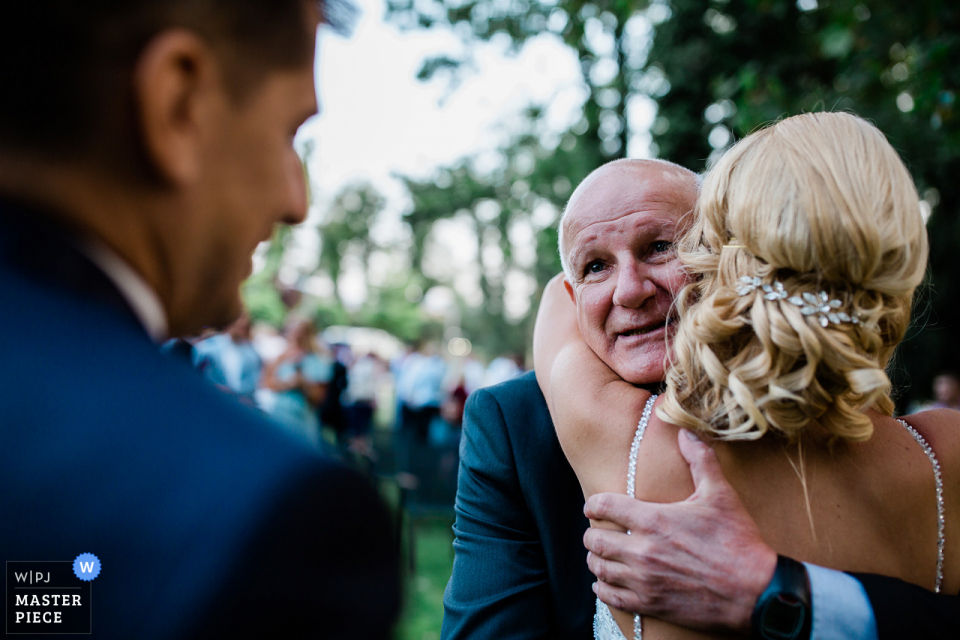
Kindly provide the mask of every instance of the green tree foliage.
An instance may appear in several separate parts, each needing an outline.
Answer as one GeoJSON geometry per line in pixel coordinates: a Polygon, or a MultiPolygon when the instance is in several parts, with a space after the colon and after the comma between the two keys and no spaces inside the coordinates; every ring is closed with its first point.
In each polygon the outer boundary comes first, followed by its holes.
{"type": "Polygon", "coordinates": [[[283,323],[287,310],[281,298],[277,277],[291,229],[282,225],[277,227],[264,253],[265,265],[248,279],[243,286],[242,292],[245,304],[250,313],[253,320],[257,322],[263,322],[278,327],[283,323]]]}
{"type": "MultiPolygon", "coordinates": [[[[318,268],[327,274],[335,285],[339,282],[342,269],[342,259],[344,255],[353,250],[363,265],[368,265],[372,252],[380,247],[370,236],[369,230],[380,214],[385,204],[385,200],[374,187],[365,183],[345,188],[325,210],[324,218],[319,227],[321,249],[318,268]]],[[[334,286],[334,296],[338,304],[342,305],[338,286],[334,286]]]]}
{"type": "MultiPolygon", "coordinates": [[[[612,155],[622,155],[628,139],[625,106],[633,96],[644,95],[657,101],[658,114],[651,130],[655,155],[701,171],[712,157],[735,140],[780,117],[815,110],[849,110],[875,122],[901,154],[913,174],[930,219],[931,257],[930,285],[919,301],[916,325],[900,353],[894,371],[895,381],[907,398],[928,395],[930,381],[938,370],[960,368],[960,268],[951,256],[960,238],[960,190],[954,177],[960,169],[960,129],[956,101],[960,83],[960,22],[956,2],[931,0],[908,4],[884,0],[669,0],[640,1],[444,0],[391,0],[387,16],[403,28],[425,28],[439,23],[452,25],[468,45],[463,56],[448,55],[426,62],[420,76],[427,78],[440,71],[455,73],[469,62],[470,42],[507,38],[515,48],[542,31],[551,31],[577,52],[590,90],[580,130],[566,134],[576,140],[573,153],[591,169],[612,155]],[[653,26],[652,47],[643,25],[653,26]]],[[[438,219],[452,187],[410,182],[416,206],[410,221],[438,219]]],[[[448,213],[471,208],[469,197],[490,198],[490,188],[499,194],[505,188],[488,179],[481,190],[468,183],[448,213]]],[[[523,179],[536,190],[540,162],[550,162],[551,154],[537,154],[537,168],[523,179]]],[[[574,186],[586,172],[577,170],[565,175],[574,186]]],[[[502,215],[509,216],[518,208],[505,202],[502,215]]],[[[495,179],[508,181],[516,178],[505,171],[495,179]]],[[[543,171],[549,181],[558,175],[543,171]]]]}
{"type": "Polygon", "coordinates": [[[445,54],[425,60],[419,75],[420,79],[429,79],[441,71],[449,72],[455,83],[462,66],[469,67],[471,44],[476,41],[505,37],[515,51],[528,39],[547,32],[558,36],[577,53],[591,95],[584,106],[584,122],[586,129],[578,135],[590,146],[597,146],[607,159],[625,153],[629,134],[626,115],[627,96],[644,83],[644,76],[640,70],[645,60],[649,34],[643,29],[630,29],[629,20],[648,2],[625,0],[567,1],[537,0],[387,0],[387,18],[402,28],[428,28],[438,24],[449,25],[462,36],[467,47],[461,56],[445,54]]]}
{"type": "Polygon", "coordinates": [[[914,328],[900,352],[892,374],[905,399],[929,396],[931,378],[940,370],[960,368],[960,267],[952,256],[960,239],[960,190],[954,177],[960,168],[960,120],[957,116],[956,93],[960,88],[960,14],[955,3],[935,0],[910,5],[886,1],[837,1],[735,0],[707,4],[690,0],[676,0],[670,4],[672,16],[657,29],[647,68],[659,67],[671,89],[658,100],[659,114],[652,133],[662,156],[694,169],[702,169],[713,150],[708,140],[720,147],[779,117],[815,110],[846,110],[870,119],[884,132],[910,168],[928,213],[931,248],[929,287],[919,297],[914,328]]]}
{"type": "MultiPolygon", "coordinates": [[[[456,216],[468,223],[476,243],[476,254],[481,257],[490,248],[503,257],[501,264],[489,268],[481,258],[479,278],[481,304],[472,306],[461,301],[461,323],[465,334],[487,354],[526,353],[530,343],[535,307],[519,318],[511,316],[505,306],[507,277],[514,270],[534,277],[533,301],[538,300],[544,284],[560,270],[555,219],[576,183],[601,161],[597,148],[582,150],[575,135],[566,134],[553,149],[543,145],[544,133],[537,130],[540,113],[535,109],[527,114],[531,129],[522,133],[507,147],[499,151],[500,162],[494,169],[480,170],[472,159],[464,160],[430,180],[402,179],[412,198],[412,208],[405,217],[413,233],[412,266],[417,273],[424,273],[424,247],[436,221],[456,216]],[[536,247],[534,264],[520,263],[511,229],[516,224],[528,225],[533,232],[532,244],[536,247]]],[[[452,274],[424,274],[425,287],[452,282],[452,274]]]]}

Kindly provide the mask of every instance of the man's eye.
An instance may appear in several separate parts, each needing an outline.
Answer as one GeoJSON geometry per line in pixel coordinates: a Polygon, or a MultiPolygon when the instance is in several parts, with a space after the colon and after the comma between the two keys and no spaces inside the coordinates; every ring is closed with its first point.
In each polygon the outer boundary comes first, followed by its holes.
{"type": "Polygon", "coordinates": [[[673,247],[673,243],[669,241],[661,240],[653,243],[651,247],[653,252],[657,252],[658,253],[670,251],[673,247]]]}
{"type": "Polygon", "coordinates": [[[592,261],[586,265],[585,270],[584,270],[586,274],[593,274],[600,273],[603,269],[603,263],[600,261],[592,261]]]}

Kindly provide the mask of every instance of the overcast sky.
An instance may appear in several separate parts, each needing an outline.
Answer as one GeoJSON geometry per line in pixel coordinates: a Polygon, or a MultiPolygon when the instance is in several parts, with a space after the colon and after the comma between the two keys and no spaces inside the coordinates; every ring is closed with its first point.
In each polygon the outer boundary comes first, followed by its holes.
{"type": "MultiPolygon", "coordinates": [[[[327,202],[350,183],[371,182],[389,201],[382,232],[402,235],[401,213],[410,205],[395,174],[427,179],[438,168],[501,146],[515,127],[516,115],[531,104],[547,106],[546,121],[560,133],[581,118],[581,107],[588,94],[575,53],[550,32],[530,39],[516,55],[507,55],[505,42],[478,43],[474,49],[474,65],[462,75],[462,83],[452,91],[442,76],[424,84],[415,77],[425,59],[435,55],[461,53],[462,41],[448,28],[402,32],[383,20],[383,0],[358,0],[362,14],[351,37],[345,38],[322,29],[319,36],[316,74],[321,113],[301,127],[297,143],[300,148],[309,139],[317,146],[310,163],[314,202],[308,222],[298,229],[285,257],[287,265],[280,277],[292,285],[297,273],[310,272],[315,267],[319,248],[315,226],[322,217],[327,202]]],[[[460,263],[449,266],[475,273],[477,257],[465,249],[474,243],[455,222],[442,226],[443,242],[460,263]]],[[[361,272],[347,268],[340,290],[347,303],[360,304],[365,296],[361,272]]],[[[628,115],[648,128],[654,107],[642,104],[639,117],[628,115]]],[[[529,283],[517,287],[517,312],[524,310],[529,283]]],[[[323,295],[323,288],[333,286],[318,277],[313,279],[314,292],[323,295]]],[[[646,142],[629,149],[631,155],[645,155],[646,142]]],[[[470,297],[472,287],[456,285],[461,294],[470,297]]]]}
{"type": "Polygon", "coordinates": [[[359,0],[363,15],[349,40],[328,32],[320,32],[317,62],[317,81],[322,113],[302,128],[300,136],[314,138],[319,145],[314,180],[327,191],[335,191],[349,180],[366,179],[378,182],[395,172],[422,177],[429,176],[436,167],[494,146],[503,139],[496,126],[531,103],[551,104],[550,119],[560,130],[578,119],[586,90],[575,54],[550,33],[532,39],[517,56],[505,56],[502,43],[481,43],[476,49],[477,66],[463,74],[464,82],[450,94],[442,77],[425,84],[415,78],[423,60],[432,55],[460,52],[462,44],[448,28],[402,32],[383,21],[383,0],[359,0]]]}

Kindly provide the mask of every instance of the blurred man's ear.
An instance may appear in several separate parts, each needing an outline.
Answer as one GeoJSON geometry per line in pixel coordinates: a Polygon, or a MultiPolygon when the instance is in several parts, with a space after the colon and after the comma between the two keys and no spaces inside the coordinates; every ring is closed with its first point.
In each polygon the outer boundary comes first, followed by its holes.
{"type": "Polygon", "coordinates": [[[573,288],[566,276],[565,276],[563,280],[564,286],[568,294],[576,306],[577,302],[574,292],[573,288]]]}
{"type": "Polygon", "coordinates": [[[207,44],[192,32],[182,29],[171,29],[160,34],[149,43],[138,60],[134,73],[135,106],[145,151],[159,175],[175,184],[190,183],[199,176],[202,168],[202,151],[208,128],[217,116],[219,103],[227,99],[214,54],[207,44]]]}

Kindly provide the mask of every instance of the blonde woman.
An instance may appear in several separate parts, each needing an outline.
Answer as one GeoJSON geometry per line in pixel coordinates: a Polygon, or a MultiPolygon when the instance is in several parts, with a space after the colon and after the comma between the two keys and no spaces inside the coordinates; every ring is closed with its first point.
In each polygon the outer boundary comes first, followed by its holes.
{"type": "MultiPolygon", "coordinates": [[[[682,426],[711,444],[725,473],[767,542],[781,555],[840,570],[889,575],[948,595],[960,592],[960,413],[937,410],[894,420],[886,368],[908,325],[912,296],[926,269],[927,241],[915,187],[900,158],[877,129],[860,118],[839,112],[792,117],[745,138],[725,154],[705,179],[692,227],[679,244],[679,255],[691,280],[678,299],[679,326],[673,341],[665,394],[658,398],[621,380],[588,349],[578,333],[573,305],[557,280],[546,291],[535,341],[536,369],[562,446],[587,498],[599,492],[627,492],[651,502],[674,502],[686,499],[695,489],[677,440],[682,426]]],[[[598,603],[597,637],[694,638],[703,634],[649,618],[640,619],[598,603]]],[[[601,261],[590,272],[603,273],[601,261]]]]}

